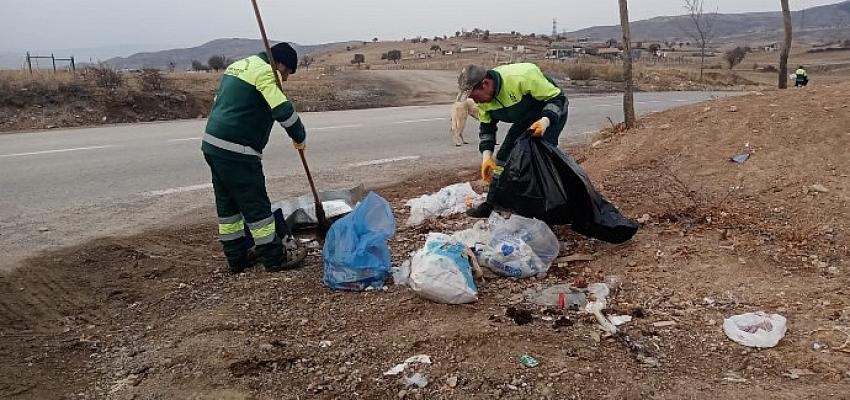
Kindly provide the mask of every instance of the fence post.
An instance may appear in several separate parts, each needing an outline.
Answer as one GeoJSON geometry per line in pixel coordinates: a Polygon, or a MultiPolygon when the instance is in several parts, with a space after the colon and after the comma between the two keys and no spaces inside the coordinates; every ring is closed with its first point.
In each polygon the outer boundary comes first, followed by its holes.
{"type": "Polygon", "coordinates": [[[56,73],[56,66],[55,57],[53,53],[51,53],[51,57],[53,69],[53,72],[56,73]]]}
{"type": "Polygon", "coordinates": [[[30,74],[32,75],[32,64],[31,57],[29,51],[27,51],[26,57],[26,61],[28,68],[30,74]]]}
{"type": "Polygon", "coordinates": [[[72,74],[76,73],[75,72],[75,63],[74,56],[71,56],[70,59],[70,65],[72,74]]]}

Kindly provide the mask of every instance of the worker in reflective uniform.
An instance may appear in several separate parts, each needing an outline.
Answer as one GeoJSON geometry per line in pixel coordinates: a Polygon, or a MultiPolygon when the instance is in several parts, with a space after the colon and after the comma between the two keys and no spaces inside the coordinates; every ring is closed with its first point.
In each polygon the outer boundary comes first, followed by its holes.
{"type": "Polygon", "coordinates": [[[295,148],[304,150],[306,135],[305,129],[292,103],[275,83],[274,73],[278,73],[283,82],[296,71],[298,60],[296,51],[287,43],[278,43],[270,49],[276,64],[273,69],[265,52],[250,56],[230,64],[224,72],[206,126],[201,148],[205,159],[211,170],[218,220],[219,237],[231,272],[238,273],[250,266],[248,240],[244,229],[247,224],[256,249],[257,258],[270,272],[297,266],[303,259],[294,259],[294,253],[288,253],[276,231],[276,226],[266,188],[261,159],[275,121],[279,122],[292,140],[295,148]]]}
{"type": "Polygon", "coordinates": [[[488,70],[476,65],[470,65],[464,68],[458,78],[459,92],[456,101],[464,101],[467,97],[471,98],[478,104],[480,125],[479,132],[479,149],[483,156],[481,167],[482,180],[490,182],[487,200],[479,206],[466,211],[468,215],[475,218],[488,218],[494,207],[493,201],[498,185],[498,180],[519,135],[528,133],[557,146],[559,137],[565,126],[568,115],[568,99],[562,90],[549,78],[545,76],[537,65],[530,63],[519,63],[498,66],[488,70]],[[494,159],[493,154],[496,143],[497,123],[501,121],[512,123],[494,159]]]}

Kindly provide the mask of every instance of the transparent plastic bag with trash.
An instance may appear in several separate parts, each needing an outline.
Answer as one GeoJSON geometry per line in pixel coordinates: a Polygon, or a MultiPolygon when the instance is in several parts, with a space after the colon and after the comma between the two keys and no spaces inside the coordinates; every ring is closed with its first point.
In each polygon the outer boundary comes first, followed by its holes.
{"type": "Polygon", "coordinates": [[[408,200],[405,205],[410,208],[410,216],[407,222],[408,225],[418,225],[427,219],[439,216],[447,216],[464,212],[469,208],[481,203],[484,198],[473,190],[469,182],[465,182],[448,186],[441,189],[436,193],[408,200]]]}
{"type": "Polygon", "coordinates": [[[733,316],[724,320],[723,327],[724,333],[732,340],[742,345],[750,347],[767,348],[776,346],[780,340],[784,337],[787,329],[787,322],[786,318],[778,314],[769,314],[762,312],[756,312],[754,313],[747,313],[733,316]]]}
{"type": "Polygon", "coordinates": [[[448,235],[437,233],[430,233],[423,248],[415,252],[409,263],[404,264],[393,272],[393,277],[396,284],[406,284],[419,295],[434,302],[450,304],[458,304],[469,303],[477,301],[477,289],[472,275],[471,266],[467,257],[467,248],[464,244],[448,235]]]}
{"type": "Polygon", "coordinates": [[[557,238],[545,222],[512,214],[507,220],[497,213],[493,213],[487,222],[491,232],[490,242],[486,245],[479,245],[475,246],[477,256],[480,263],[486,266],[496,274],[509,277],[526,278],[546,272],[559,253],[560,245],[557,238]]]}
{"type": "Polygon", "coordinates": [[[385,278],[390,270],[391,255],[387,240],[395,234],[395,220],[388,201],[371,191],[354,209],[351,213],[334,222],[326,237],[323,252],[324,275],[323,280],[326,286],[333,289],[352,290],[364,290],[369,287],[376,288],[383,287],[385,278]]]}

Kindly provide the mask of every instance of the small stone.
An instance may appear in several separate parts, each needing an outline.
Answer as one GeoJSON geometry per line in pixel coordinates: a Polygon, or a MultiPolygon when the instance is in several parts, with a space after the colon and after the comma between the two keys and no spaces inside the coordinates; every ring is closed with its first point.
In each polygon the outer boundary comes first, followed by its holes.
{"type": "Polygon", "coordinates": [[[106,122],[107,121],[107,117],[105,116],[104,115],[101,119],[102,122],[106,122]]]}
{"type": "Polygon", "coordinates": [[[650,221],[651,217],[650,215],[645,213],[640,217],[637,220],[640,224],[644,224],[650,221]]]}
{"type": "Polygon", "coordinates": [[[708,106],[704,108],[703,111],[704,112],[708,112],[712,110],[712,107],[708,106]]]}
{"type": "Polygon", "coordinates": [[[729,111],[730,112],[737,112],[738,110],[737,106],[736,106],[732,105],[734,106],[730,106],[729,111]]]}
{"type": "Polygon", "coordinates": [[[400,390],[397,394],[397,398],[401,399],[405,398],[408,393],[408,391],[406,390],[400,390]]]}
{"type": "Polygon", "coordinates": [[[837,267],[832,266],[827,268],[827,273],[829,273],[831,275],[837,275],[841,272],[840,271],[837,267]]]}
{"type": "Polygon", "coordinates": [[[654,322],[653,325],[655,327],[660,328],[673,326],[677,324],[675,321],[668,320],[666,321],[662,321],[654,322]]]}
{"type": "Polygon", "coordinates": [[[799,379],[800,377],[810,375],[815,375],[813,374],[815,373],[808,369],[802,369],[794,368],[790,369],[785,373],[782,375],[788,377],[793,380],[799,379]]]}
{"type": "Polygon", "coordinates": [[[327,340],[324,340],[319,342],[319,346],[322,348],[327,348],[331,346],[332,346],[332,342],[327,340]]]}
{"type": "Polygon", "coordinates": [[[301,319],[299,323],[300,326],[305,326],[310,321],[307,319],[301,319]]]}
{"type": "Polygon", "coordinates": [[[446,383],[450,388],[455,388],[458,384],[458,377],[456,376],[449,376],[451,377],[447,378],[446,383]]]}
{"type": "Polygon", "coordinates": [[[187,287],[188,285],[185,283],[181,282],[180,284],[179,282],[178,289],[182,289],[187,287]]]}
{"type": "Polygon", "coordinates": [[[50,229],[46,227],[41,227],[37,229],[39,230],[37,231],[44,233],[42,232],[46,232],[50,231],[50,229]]]}
{"type": "Polygon", "coordinates": [[[627,263],[627,266],[633,268],[637,266],[638,264],[638,263],[634,261],[631,261],[627,263]]]}
{"type": "Polygon", "coordinates": [[[666,129],[670,129],[671,127],[671,125],[669,124],[664,124],[660,126],[659,125],[659,129],[666,130],[666,129]]]}
{"type": "Polygon", "coordinates": [[[817,192],[821,193],[825,193],[829,192],[829,189],[828,189],[824,186],[821,184],[816,184],[811,186],[811,189],[817,192]]]}

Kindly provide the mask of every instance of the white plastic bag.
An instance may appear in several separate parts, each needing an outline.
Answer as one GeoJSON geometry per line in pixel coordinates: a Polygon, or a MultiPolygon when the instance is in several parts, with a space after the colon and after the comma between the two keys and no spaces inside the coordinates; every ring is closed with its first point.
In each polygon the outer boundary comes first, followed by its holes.
{"type": "Polygon", "coordinates": [[[557,256],[560,249],[560,245],[557,238],[548,226],[542,221],[514,215],[507,219],[502,218],[498,213],[493,213],[487,222],[492,235],[488,246],[476,246],[479,263],[487,266],[495,273],[502,276],[524,278],[535,276],[548,270],[552,262],[557,256]]]}
{"type": "Polygon", "coordinates": [[[723,329],[726,335],[732,340],[745,346],[751,347],[768,348],[776,346],[780,340],[784,337],[787,329],[786,322],[786,318],[777,314],[767,314],[763,312],[736,315],[724,320],[723,329]]]}
{"type": "Polygon", "coordinates": [[[416,252],[411,260],[409,277],[407,281],[412,290],[424,298],[440,303],[455,304],[471,303],[477,301],[477,289],[474,282],[469,262],[466,256],[466,245],[446,235],[437,233],[430,233],[426,241],[425,247],[416,252]]]}
{"type": "Polygon", "coordinates": [[[474,191],[469,182],[464,182],[445,187],[436,193],[409,200],[405,205],[410,207],[410,216],[407,222],[408,225],[417,225],[430,218],[438,216],[445,216],[465,212],[470,205],[478,201],[482,196],[474,191]]]}
{"type": "Polygon", "coordinates": [[[557,258],[560,250],[560,244],[557,238],[546,223],[540,220],[531,218],[526,218],[515,214],[506,219],[502,218],[498,213],[493,213],[488,221],[492,234],[492,240],[496,241],[510,239],[517,239],[521,240],[530,246],[532,250],[547,267],[557,258]]]}

